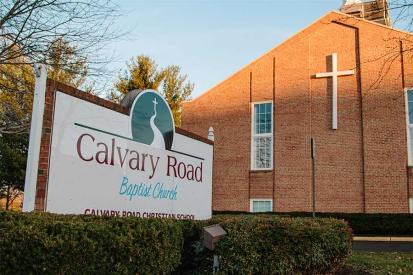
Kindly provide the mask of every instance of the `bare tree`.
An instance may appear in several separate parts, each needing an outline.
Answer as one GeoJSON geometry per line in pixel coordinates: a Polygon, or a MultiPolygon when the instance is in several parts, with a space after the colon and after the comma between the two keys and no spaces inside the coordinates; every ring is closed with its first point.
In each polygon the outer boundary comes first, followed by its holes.
{"type": "MultiPolygon", "coordinates": [[[[387,25],[392,28],[403,30],[405,32],[395,32],[391,29],[387,29],[387,35],[383,38],[382,43],[383,48],[373,56],[363,60],[360,65],[371,63],[376,65],[379,70],[376,74],[371,77],[374,77],[366,91],[371,91],[380,89],[386,77],[395,65],[399,63],[402,54],[404,58],[411,58],[413,51],[413,39],[410,33],[413,31],[413,0],[364,0],[362,5],[367,5],[367,9],[365,8],[360,14],[354,13],[349,13],[355,17],[360,17],[380,24],[387,25]]],[[[344,16],[336,21],[346,24],[354,24],[354,21],[349,16],[344,16]]],[[[402,78],[401,71],[398,77],[402,78]]]]}
{"type": "MultiPolygon", "coordinates": [[[[374,90],[380,88],[381,84],[392,68],[398,62],[400,62],[401,55],[405,55],[405,58],[410,58],[413,52],[413,40],[411,36],[407,34],[408,33],[413,31],[413,0],[390,0],[388,3],[388,10],[391,15],[391,26],[397,29],[400,29],[406,32],[405,35],[401,34],[396,36],[390,34],[383,42],[386,46],[385,52],[364,62],[367,63],[376,63],[379,70],[375,79],[367,90],[374,90]]],[[[400,72],[399,78],[402,77],[400,72]]]]}
{"type": "Polygon", "coordinates": [[[392,1],[388,1],[389,5],[389,10],[391,13],[393,18],[392,19],[392,23],[398,27],[407,31],[412,31],[413,27],[413,0],[390,0],[392,1]]]}
{"type": "Polygon", "coordinates": [[[117,8],[110,0],[0,0],[0,64],[30,64],[38,62],[48,65],[53,65],[53,59],[47,58],[54,41],[61,38],[71,45],[75,46],[76,50],[75,55],[88,60],[91,66],[105,63],[107,60],[102,59],[97,53],[106,43],[121,35],[112,28],[115,19],[118,15],[117,8]]]}
{"type": "Polygon", "coordinates": [[[111,59],[100,54],[100,50],[104,48],[107,44],[124,34],[113,28],[114,22],[119,15],[118,7],[109,0],[0,0],[0,133],[27,133],[29,128],[34,81],[32,63],[41,63],[48,66],[51,77],[75,86],[84,85],[87,90],[90,83],[85,84],[86,78],[99,76],[103,76],[106,71],[102,69],[111,59]]]}

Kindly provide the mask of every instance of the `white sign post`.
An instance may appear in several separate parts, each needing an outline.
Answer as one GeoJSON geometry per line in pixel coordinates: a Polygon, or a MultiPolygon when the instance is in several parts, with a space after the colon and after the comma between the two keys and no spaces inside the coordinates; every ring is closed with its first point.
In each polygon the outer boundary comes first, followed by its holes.
{"type": "Polygon", "coordinates": [[[337,53],[333,53],[332,56],[332,72],[318,73],[316,74],[316,78],[319,78],[332,77],[332,83],[333,81],[332,88],[332,129],[336,130],[337,128],[338,121],[337,116],[337,87],[338,77],[340,76],[344,76],[353,75],[355,70],[338,71],[337,60],[337,53]]]}
{"type": "Polygon", "coordinates": [[[26,170],[24,194],[23,209],[24,212],[33,211],[35,204],[35,199],[36,187],[38,172],[38,165],[42,130],[45,101],[45,97],[47,73],[45,65],[35,64],[35,86],[33,102],[31,123],[28,154],[26,170]]]}

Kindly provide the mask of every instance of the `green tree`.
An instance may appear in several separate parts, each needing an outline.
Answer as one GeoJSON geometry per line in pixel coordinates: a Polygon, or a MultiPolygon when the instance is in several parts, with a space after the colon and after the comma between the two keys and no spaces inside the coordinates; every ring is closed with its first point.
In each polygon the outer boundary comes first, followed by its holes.
{"type": "Polygon", "coordinates": [[[5,199],[6,203],[5,205],[6,211],[10,206],[16,197],[21,194],[24,187],[25,172],[28,146],[28,134],[4,134],[0,136],[0,199],[5,199]]]}
{"type": "MultiPolygon", "coordinates": [[[[6,198],[6,207],[8,208],[17,194],[22,193],[24,186],[24,179],[29,132],[34,88],[34,71],[32,67],[22,61],[20,65],[10,64],[0,64],[0,177],[0,198],[6,198]]],[[[48,66],[48,77],[78,88],[85,87],[85,82],[88,75],[88,63],[86,59],[76,55],[76,47],[71,46],[68,42],[62,39],[56,39],[50,46],[50,50],[47,56],[49,60],[47,64],[53,64],[48,66]]],[[[87,86],[86,90],[92,93],[92,88],[87,86]]],[[[15,64],[20,61],[14,60],[15,64]]]]}
{"type": "Polygon", "coordinates": [[[127,69],[121,77],[120,75],[118,81],[114,84],[118,92],[117,95],[113,94],[116,99],[126,94],[132,90],[139,89],[137,90],[152,89],[157,90],[165,76],[165,71],[161,69],[158,69],[158,67],[154,60],[148,56],[144,55],[140,55],[135,58],[132,58],[127,64],[127,69]]]}
{"type": "Polygon", "coordinates": [[[151,58],[145,55],[141,55],[130,60],[127,64],[127,71],[122,75],[119,78],[115,85],[116,90],[110,94],[110,99],[114,101],[119,102],[129,91],[137,89],[140,90],[150,89],[157,90],[160,94],[164,96],[170,107],[173,114],[174,120],[176,125],[179,126],[181,119],[181,110],[182,102],[189,99],[193,90],[194,85],[187,80],[187,75],[182,75],[180,66],[172,65],[165,68],[159,68],[155,61],[151,58]]]}
{"type": "Polygon", "coordinates": [[[28,65],[15,66],[10,64],[0,64],[0,134],[11,133],[19,133],[28,132],[30,121],[33,97],[34,77],[34,71],[32,67],[28,65]]]}
{"type": "Polygon", "coordinates": [[[181,121],[181,116],[182,102],[189,99],[193,90],[194,85],[187,80],[187,75],[181,75],[180,68],[181,67],[173,65],[169,66],[165,69],[165,77],[163,81],[162,93],[169,105],[173,114],[174,120],[176,125],[180,127],[181,121]]]}
{"type": "MultiPolygon", "coordinates": [[[[17,133],[28,132],[30,123],[34,86],[34,71],[32,67],[22,61],[20,65],[10,64],[0,64],[0,133],[17,133]]],[[[52,42],[48,56],[48,64],[52,64],[47,67],[48,73],[48,77],[75,87],[84,89],[88,92],[93,92],[92,86],[86,86],[86,80],[89,73],[88,68],[88,61],[84,58],[76,55],[77,48],[72,46],[66,41],[62,39],[58,39],[52,42]]],[[[17,63],[20,61],[16,60],[13,62],[17,63]]],[[[21,57],[17,59],[25,59],[21,57]]]]}
{"type": "MultiPolygon", "coordinates": [[[[76,54],[77,48],[72,46],[66,41],[61,38],[53,41],[50,47],[50,51],[47,56],[49,65],[51,64],[48,68],[48,77],[55,80],[65,83],[76,88],[79,88],[84,85],[86,80],[89,73],[87,59],[76,54]]],[[[91,91],[91,87],[83,87],[87,91],[91,91]]]]}

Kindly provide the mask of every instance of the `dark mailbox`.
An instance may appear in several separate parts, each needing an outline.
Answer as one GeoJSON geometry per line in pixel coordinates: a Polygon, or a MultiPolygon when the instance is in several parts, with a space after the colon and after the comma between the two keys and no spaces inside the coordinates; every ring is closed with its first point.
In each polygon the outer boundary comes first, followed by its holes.
{"type": "Polygon", "coordinates": [[[226,233],[223,228],[219,225],[211,225],[213,226],[208,226],[203,228],[203,242],[204,246],[211,250],[214,250],[215,246],[219,239],[221,239],[226,233]]]}

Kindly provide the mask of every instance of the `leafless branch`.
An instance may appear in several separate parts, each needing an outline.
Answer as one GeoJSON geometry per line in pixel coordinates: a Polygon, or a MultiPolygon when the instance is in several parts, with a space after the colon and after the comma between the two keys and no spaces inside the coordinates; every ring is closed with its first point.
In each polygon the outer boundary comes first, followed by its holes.
{"type": "Polygon", "coordinates": [[[99,68],[101,64],[109,61],[98,53],[106,44],[124,34],[113,28],[115,19],[119,16],[117,6],[108,0],[0,0],[0,64],[14,64],[18,65],[22,63],[31,64],[38,62],[48,65],[53,65],[47,56],[53,41],[62,38],[76,48],[76,56],[86,58],[90,65],[90,70],[99,68]]]}

